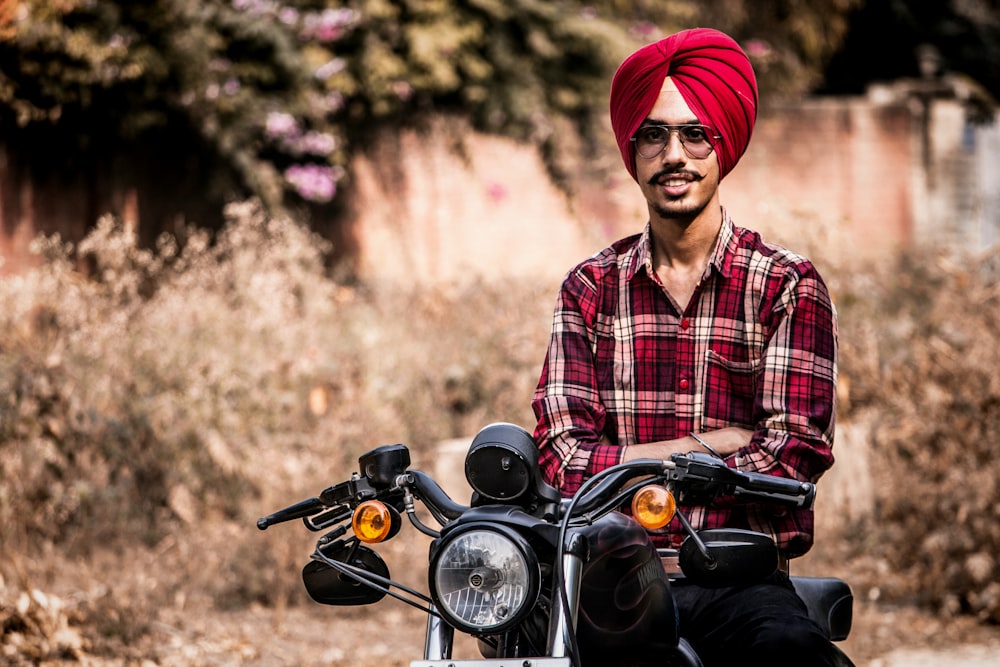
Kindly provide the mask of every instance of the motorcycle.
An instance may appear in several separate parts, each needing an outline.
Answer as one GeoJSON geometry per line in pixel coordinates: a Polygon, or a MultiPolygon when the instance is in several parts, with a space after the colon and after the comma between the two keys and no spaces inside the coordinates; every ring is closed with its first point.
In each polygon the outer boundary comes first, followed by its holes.
{"type": "MultiPolygon", "coordinates": [[[[484,427],[471,442],[465,461],[466,478],[472,490],[469,506],[454,501],[428,474],[410,468],[409,450],[402,444],[380,446],[359,457],[359,472],[311,497],[257,520],[258,529],[299,518],[310,531],[323,532],[301,576],[308,594],[318,603],[339,606],[375,604],[388,595],[427,612],[424,656],[411,662],[411,667],[582,667],[605,664],[699,667],[702,663],[689,642],[678,634],[677,614],[669,586],[681,576],[701,586],[724,586],[766,578],[779,568],[779,553],[771,536],[742,529],[694,530],[680,507],[686,504],[703,504],[723,495],[742,501],[808,508],[816,497],[814,484],[734,469],[708,454],[688,453],[665,460],[643,459],[614,466],[590,478],[572,498],[564,498],[541,478],[535,441],[527,431],[513,424],[497,423],[484,427]],[[399,534],[403,513],[417,530],[430,537],[427,594],[392,580],[386,563],[372,547],[399,534]],[[678,550],[658,550],[652,545],[647,530],[663,527],[676,516],[688,535],[678,550]],[[453,659],[455,631],[475,637],[482,657],[453,659]],[[418,514],[418,501],[426,511],[418,514]]],[[[853,596],[847,583],[837,578],[790,577],[812,616],[832,641],[846,640],[852,621],[853,596]]],[[[843,666],[853,664],[838,648],[843,666]]]]}

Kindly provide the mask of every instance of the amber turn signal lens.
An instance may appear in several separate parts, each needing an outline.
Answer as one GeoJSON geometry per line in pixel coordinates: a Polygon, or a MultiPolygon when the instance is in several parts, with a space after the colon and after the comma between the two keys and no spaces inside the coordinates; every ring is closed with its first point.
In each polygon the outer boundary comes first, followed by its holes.
{"type": "Polygon", "coordinates": [[[641,489],[633,496],[632,505],[633,517],[646,529],[658,529],[668,524],[675,514],[676,502],[672,494],[662,486],[650,485],[641,489]]]}
{"type": "Polygon", "coordinates": [[[355,536],[364,543],[377,543],[387,539],[392,529],[392,517],[388,508],[381,501],[370,500],[362,503],[355,509],[352,519],[352,526],[355,536]]]}

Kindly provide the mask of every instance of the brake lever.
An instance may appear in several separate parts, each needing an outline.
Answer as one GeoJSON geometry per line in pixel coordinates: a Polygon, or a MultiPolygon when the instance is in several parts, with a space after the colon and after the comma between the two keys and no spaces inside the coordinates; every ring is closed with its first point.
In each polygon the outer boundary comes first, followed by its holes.
{"type": "Polygon", "coordinates": [[[302,518],[304,524],[311,532],[319,532],[331,526],[351,518],[353,511],[349,508],[341,505],[332,508],[317,515],[307,516],[302,518]]]}
{"type": "Polygon", "coordinates": [[[258,519],[257,524],[258,529],[262,531],[273,525],[291,520],[310,516],[322,510],[325,506],[323,502],[318,498],[313,497],[302,501],[262,518],[258,519]]]}

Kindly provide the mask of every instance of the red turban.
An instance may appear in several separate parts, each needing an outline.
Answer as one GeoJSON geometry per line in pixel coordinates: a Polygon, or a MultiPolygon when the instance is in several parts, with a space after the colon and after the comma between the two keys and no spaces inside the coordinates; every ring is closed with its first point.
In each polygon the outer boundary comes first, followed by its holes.
{"type": "Polygon", "coordinates": [[[720,169],[720,179],[730,172],[747,148],[756,119],[758,96],[756,79],[749,58],[733,39],[718,30],[698,28],[680,32],[637,50],[622,63],[613,79],[610,97],[611,122],[622,157],[630,174],[636,178],[634,157],[630,139],[653,108],[666,77],[671,77],[686,102],[700,122],[713,128],[722,138],[714,143],[720,169]]]}

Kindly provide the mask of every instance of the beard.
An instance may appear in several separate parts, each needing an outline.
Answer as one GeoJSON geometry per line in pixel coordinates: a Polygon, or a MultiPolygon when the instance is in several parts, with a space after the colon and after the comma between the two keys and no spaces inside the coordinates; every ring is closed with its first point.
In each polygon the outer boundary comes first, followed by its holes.
{"type": "Polygon", "coordinates": [[[659,204],[651,204],[650,208],[660,219],[669,220],[676,222],[690,222],[697,218],[705,209],[708,203],[707,201],[698,203],[696,202],[683,205],[678,202],[676,205],[670,206],[659,204]]]}
{"type": "Polygon", "coordinates": [[[653,191],[647,191],[647,201],[651,212],[661,219],[675,222],[686,223],[693,221],[704,211],[712,199],[711,195],[707,196],[699,187],[703,182],[704,176],[693,171],[671,169],[661,171],[651,177],[646,183],[653,191]],[[670,175],[680,173],[690,175],[695,189],[679,197],[664,199],[660,190],[660,180],[670,175]]]}
{"type": "Polygon", "coordinates": [[[648,201],[650,210],[661,220],[668,221],[685,226],[697,219],[706,209],[711,202],[711,198],[702,198],[687,197],[665,202],[661,201],[648,201]]]}

